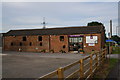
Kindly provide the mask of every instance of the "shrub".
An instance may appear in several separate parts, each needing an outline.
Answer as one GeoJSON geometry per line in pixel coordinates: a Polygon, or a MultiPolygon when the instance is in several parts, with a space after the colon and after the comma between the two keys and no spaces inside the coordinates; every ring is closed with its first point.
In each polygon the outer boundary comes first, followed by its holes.
{"type": "Polygon", "coordinates": [[[55,50],[51,49],[50,52],[54,53],[54,51],[55,50]]]}
{"type": "Polygon", "coordinates": [[[63,50],[60,50],[59,52],[63,53],[67,53],[63,50]]]}
{"type": "Polygon", "coordinates": [[[44,49],[40,51],[43,52],[45,53],[47,51],[44,49]]]}

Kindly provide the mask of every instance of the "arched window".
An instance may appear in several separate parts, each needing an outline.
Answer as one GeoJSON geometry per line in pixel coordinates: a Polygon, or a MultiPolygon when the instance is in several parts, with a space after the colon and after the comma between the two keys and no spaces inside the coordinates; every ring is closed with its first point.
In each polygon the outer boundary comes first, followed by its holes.
{"type": "Polygon", "coordinates": [[[22,42],[20,42],[19,45],[22,46],[22,42]]]}
{"type": "Polygon", "coordinates": [[[64,41],[64,36],[60,36],[60,41],[64,41]]]}
{"type": "Polygon", "coordinates": [[[23,38],[23,41],[26,41],[27,40],[25,35],[23,38]]]}
{"type": "Polygon", "coordinates": [[[38,36],[38,41],[42,41],[42,36],[38,36]]]}
{"type": "Polygon", "coordinates": [[[40,43],[40,46],[42,46],[42,43],[40,43]]]}
{"type": "Polygon", "coordinates": [[[29,46],[32,46],[32,42],[31,43],[30,41],[29,46]]]}
{"type": "Polygon", "coordinates": [[[13,42],[11,42],[11,46],[13,46],[13,42]]]}

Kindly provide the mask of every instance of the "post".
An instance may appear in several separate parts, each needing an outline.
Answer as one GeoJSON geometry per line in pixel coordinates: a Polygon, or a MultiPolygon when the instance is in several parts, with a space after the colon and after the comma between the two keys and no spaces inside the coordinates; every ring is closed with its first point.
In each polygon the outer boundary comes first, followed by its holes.
{"type": "Polygon", "coordinates": [[[100,63],[103,63],[104,57],[104,50],[102,50],[101,52],[102,56],[101,54],[101,60],[102,62],[100,63]]]}
{"type": "Polygon", "coordinates": [[[64,79],[63,68],[61,66],[58,70],[58,80],[63,80],[64,79]]]}
{"type": "Polygon", "coordinates": [[[92,75],[92,66],[93,60],[92,59],[93,55],[91,53],[90,58],[90,75],[92,75]]]}
{"type": "Polygon", "coordinates": [[[108,51],[106,47],[105,52],[105,57],[107,60],[107,57],[108,51]]]}
{"type": "Polygon", "coordinates": [[[109,60],[110,58],[110,41],[109,44],[109,49],[108,47],[109,51],[109,60]]]}
{"type": "Polygon", "coordinates": [[[98,61],[98,53],[96,53],[96,67],[98,67],[99,66],[98,61]]]}
{"type": "Polygon", "coordinates": [[[102,55],[103,59],[103,63],[105,60],[105,50],[103,50],[103,57],[102,55]]]}
{"type": "Polygon", "coordinates": [[[80,78],[83,79],[84,78],[84,74],[83,65],[83,59],[81,59],[80,62],[80,78]]]}

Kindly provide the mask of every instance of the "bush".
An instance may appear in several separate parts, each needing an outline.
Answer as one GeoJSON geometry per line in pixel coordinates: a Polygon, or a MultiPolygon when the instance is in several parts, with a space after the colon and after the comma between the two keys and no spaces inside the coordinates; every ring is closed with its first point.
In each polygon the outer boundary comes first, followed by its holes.
{"type": "Polygon", "coordinates": [[[43,52],[45,53],[47,51],[44,49],[40,51],[43,52]]]}
{"type": "Polygon", "coordinates": [[[54,53],[54,51],[55,50],[51,49],[50,52],[54,53]]]}
{"type": "Polygon", "coordinates": [[[65,51],[61,50],[58,52],[65,53],[67,53],[65,51]]]}

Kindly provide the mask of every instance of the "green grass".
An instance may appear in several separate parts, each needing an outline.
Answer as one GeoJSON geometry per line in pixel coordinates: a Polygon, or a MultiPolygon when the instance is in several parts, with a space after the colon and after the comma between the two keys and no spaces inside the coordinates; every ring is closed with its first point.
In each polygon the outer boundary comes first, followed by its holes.
{"type": "Polygon", "coordinates": [[[112,58],[111,59],[107,59],[100,67],[96,72],[93,77],[94,79],[92,80],[97,80],[103,78],[103,79],[106,78],[110,71],[116,64],[118,61],[118,59],[112,58]]]}
{"type": "Polygon", "coordinates": [[[113,54],[120,54],[120,47],[113,47],[112,55],[113,54]]]}
{"type": "Polygon", "coordinates": [[[115,66],[115,65],[118,61],[118,59],[112,58],[109,60],[109,69],[110,69],[115,66]]]}

